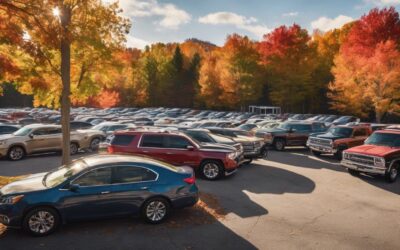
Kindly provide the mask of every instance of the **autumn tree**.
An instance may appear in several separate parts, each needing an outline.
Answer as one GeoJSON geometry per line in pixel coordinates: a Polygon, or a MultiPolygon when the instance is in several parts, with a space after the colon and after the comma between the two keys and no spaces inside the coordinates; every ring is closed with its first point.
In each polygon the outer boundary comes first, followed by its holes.
{"type": "Polygon", "coordinates": [[[315,98],[318,98],[318,94],[312,80],[312,75],[316,67],[315,58],[316,56],[315,47],[310,46],[310,37],[307,30],[303,29],[298,25],[295,24],[289,27],[283,26],[277,28],[269,34],[265,35],[263,40],[259,45],[259,51],[261,55],[261,59],[267,72],[267,81],[270,98],[274,104],[281,106],[285,110],[291,112],[304,112],[308,110],[315,98]]]}
{"type": "Polygon", "coordinates": [[[348,36],[342,46],[339,54],[335,60],[335,66],[333,69],[335,80],[330,86],[330,91],[329,95],[332,100],[332,107],[343,112],[350,112],[364,117],[368,116],[371,111],[375,113],[376,121],[380,122],[383,116],[388,113],[399,112],[399,84],[398,73],[400,69],[398,62],[400,39],[400,22],[399,15],[394,8],[385,8],[381,10],[375,8],[355,23],[349,32],[348,36]]]}
{"type": "Polygon", "coordinates": [[[82,60],[86,55],[85,48],[91,49],[94,54],[101,53],[102,49],[107,48],[108,46],[121,44],[125,39],[125,35],[130,27],[129,21],[119,16],[120,10],[117,3],[111,4],[105,4],[101,1],[95,0],[41,0],[35,1],[25,0],[17,1],[5,0],[0,2],[0,15],[3,19],[7,19],[14,26],[16,30],[4,29],[0,35],[14,37],[13,43],[29,56],[24,62],[27,69],[18,81],[28,83],[33,90],[38,89],[39,98],[48,97],[48,93],[54,94],[58,99],[61,95],[60,101],[54,101],[52,105],[57,106],[61,102],[61,117],[63,140],[63,152],[62,163],[69,162],[70,131],[69,127],[70,115],[71,71],[71,55],[77,55],[76,62],[85,62],[80,68],[79,74],[74,74],[78,81],[83,78],[88,67],[87,63],[96,63],[96,56],[90,56],[92,60],[82,60]],[[23,39],[24,36],[29,36],[29,39],[23,39]],[[73,49],[71,54],[71,46],[73,49]]]}

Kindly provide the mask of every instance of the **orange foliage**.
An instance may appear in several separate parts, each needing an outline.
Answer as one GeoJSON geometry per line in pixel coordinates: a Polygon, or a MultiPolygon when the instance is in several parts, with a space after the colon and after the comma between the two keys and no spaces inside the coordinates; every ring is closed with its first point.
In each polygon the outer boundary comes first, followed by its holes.
{"type": "Polygon", "coordinates": [[[120,96],[118,92],[113,90],[102,90],[97,96],[89,98],[89,102],[88,102],[90,106],[101,108],[107,108],[116,106],[120,101],[120,96]]]}

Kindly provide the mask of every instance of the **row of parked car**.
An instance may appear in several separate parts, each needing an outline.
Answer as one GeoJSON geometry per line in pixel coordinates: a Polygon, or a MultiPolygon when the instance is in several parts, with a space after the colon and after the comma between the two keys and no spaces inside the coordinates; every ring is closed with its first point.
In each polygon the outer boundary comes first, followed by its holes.
{"type": "MultiPolygon", "coordinates": [[[[150,223],[159,223],[166,219],[171,209],[192,206],[199,200],[195,176],[200,176],[207,180],[216,180],[236,172],[239,167],[250,163],[255,159],[268,157],[268,149],[283,151],[289,146],[301,146],[310,149],[314,155],[329,154],[341,161],[342,165],[354,176],[361,172],[384,175],[389,182],[397,180],[400,160],[400,127],[395,125],[360,123],[358,118],[347,116],[339,117],[331,115],[261,115],[245,113],[204,111],[185,109],[127,109],[117,108],[105,110],[82,108],[72,110],[71,154],[75,154],[80,150],[109,152],[84,157],[50,172],[31,176],[3,187],[0,191],[0,222],[10,227],[21,227],[33,235],[40,236],[52,233],[60,224],[75,220],[123,215],[139,214],[150,223]]],[[[22,160],[26,155],[44,152],[60,151],[62,138],[58,112],[44,109],[2,110],[0,128],[16,128],[0,135],[0,155],[12,160],[22,160]]]]}

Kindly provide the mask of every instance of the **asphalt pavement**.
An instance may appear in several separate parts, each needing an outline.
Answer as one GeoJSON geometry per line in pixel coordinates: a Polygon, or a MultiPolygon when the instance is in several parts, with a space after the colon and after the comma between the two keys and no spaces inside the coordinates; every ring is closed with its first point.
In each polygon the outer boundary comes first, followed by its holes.
{"type": "MultiPolygon", "coordinates": [[[[0,249],[166,249],[400,249],[400,180],[393,184],[386,183],[383,178],[363,175],[356,177],[349,175],[336,160],[329,157],[316,158],[303,149],[296,148],[281,152],[270,151],[269,160],[259,160],[248,166],[241,167],[236,174],[222,180],[213,182],[198,180],[198,185],[201,191],[216,197],[223,209],[223,218],[215,218],[212,213],[203,215],[207,217],[200,221],[193,219],[194,210],[190,208],[174,212],[169,220],[173,222],[160,225],[147,225],[138,218],[124,218],[67,224],[51,236],[40,238],[33,238],[18,230],[7,230],[0,235],[0,249]]],[[[11,176],[42,172],[58,167],[61,161],[60,156],[50,154],[30,157],[18,162],[0,160],[0,176],[11,176]]]]}

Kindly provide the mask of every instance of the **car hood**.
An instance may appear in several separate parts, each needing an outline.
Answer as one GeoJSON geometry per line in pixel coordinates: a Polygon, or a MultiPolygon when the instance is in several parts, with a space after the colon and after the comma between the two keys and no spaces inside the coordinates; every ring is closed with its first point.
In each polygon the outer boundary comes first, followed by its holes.
{"type": "Polygon", "coordinates": [[[1,188],[0,191],[2,195],[7,195],[17,193],[23,193],[42,190],[47,189],[47,187],[43,185],[42,180],[44,176],[47,173],[37,173],[39,174],[34,174],[27,177],[23,179],[13,182],[10,183],[1,188]]]}
{"type": "Polygon", "coordinates": [[[368,145],[363,145],[355,147],[346,150],[346,152],[353,153],[364,154],[374,156],[383,157],[392,153],[396,152],[400,150],[399,148],[394,148],[386,146],[368,145]]]}
{"type": "Polygon", "coordinates": [[[200,150],[205,151],[210,151],[227,152],[231,152],[236,150],[233,146],[221,144],[211,143],[201,143],[200,146],[200,150]]]}
{"type": "Polygon", "coordinates": [[[250,142],[254,142],[263,141],[263,140],[257,137],[240,136],[239,136],[238,136],[234,138],[233,139],[237,142],[243,143],[250,142]]]}
{"type": "Polygon", "coordinates": [[[283,129],[277,128],[268,128],[266,129],[261,129],[257,130],[257,132],[268,133],[284,133],[288,131],[283,129]]]}
{"type": "Polygon", "coordinates": [[[2,134],[4,135],[0,135],[0,141],[10,139],[16,136],[12,135],[13,134],[2,134]]]}
{"type": "Polygon", "coordinates": [[[346,138],[348,137],[333,134],[331,133],[320,133],[318,134],[312,134],[309,136],[313,137],[325,139],[330,139],[334,140],[346,138]]]}

